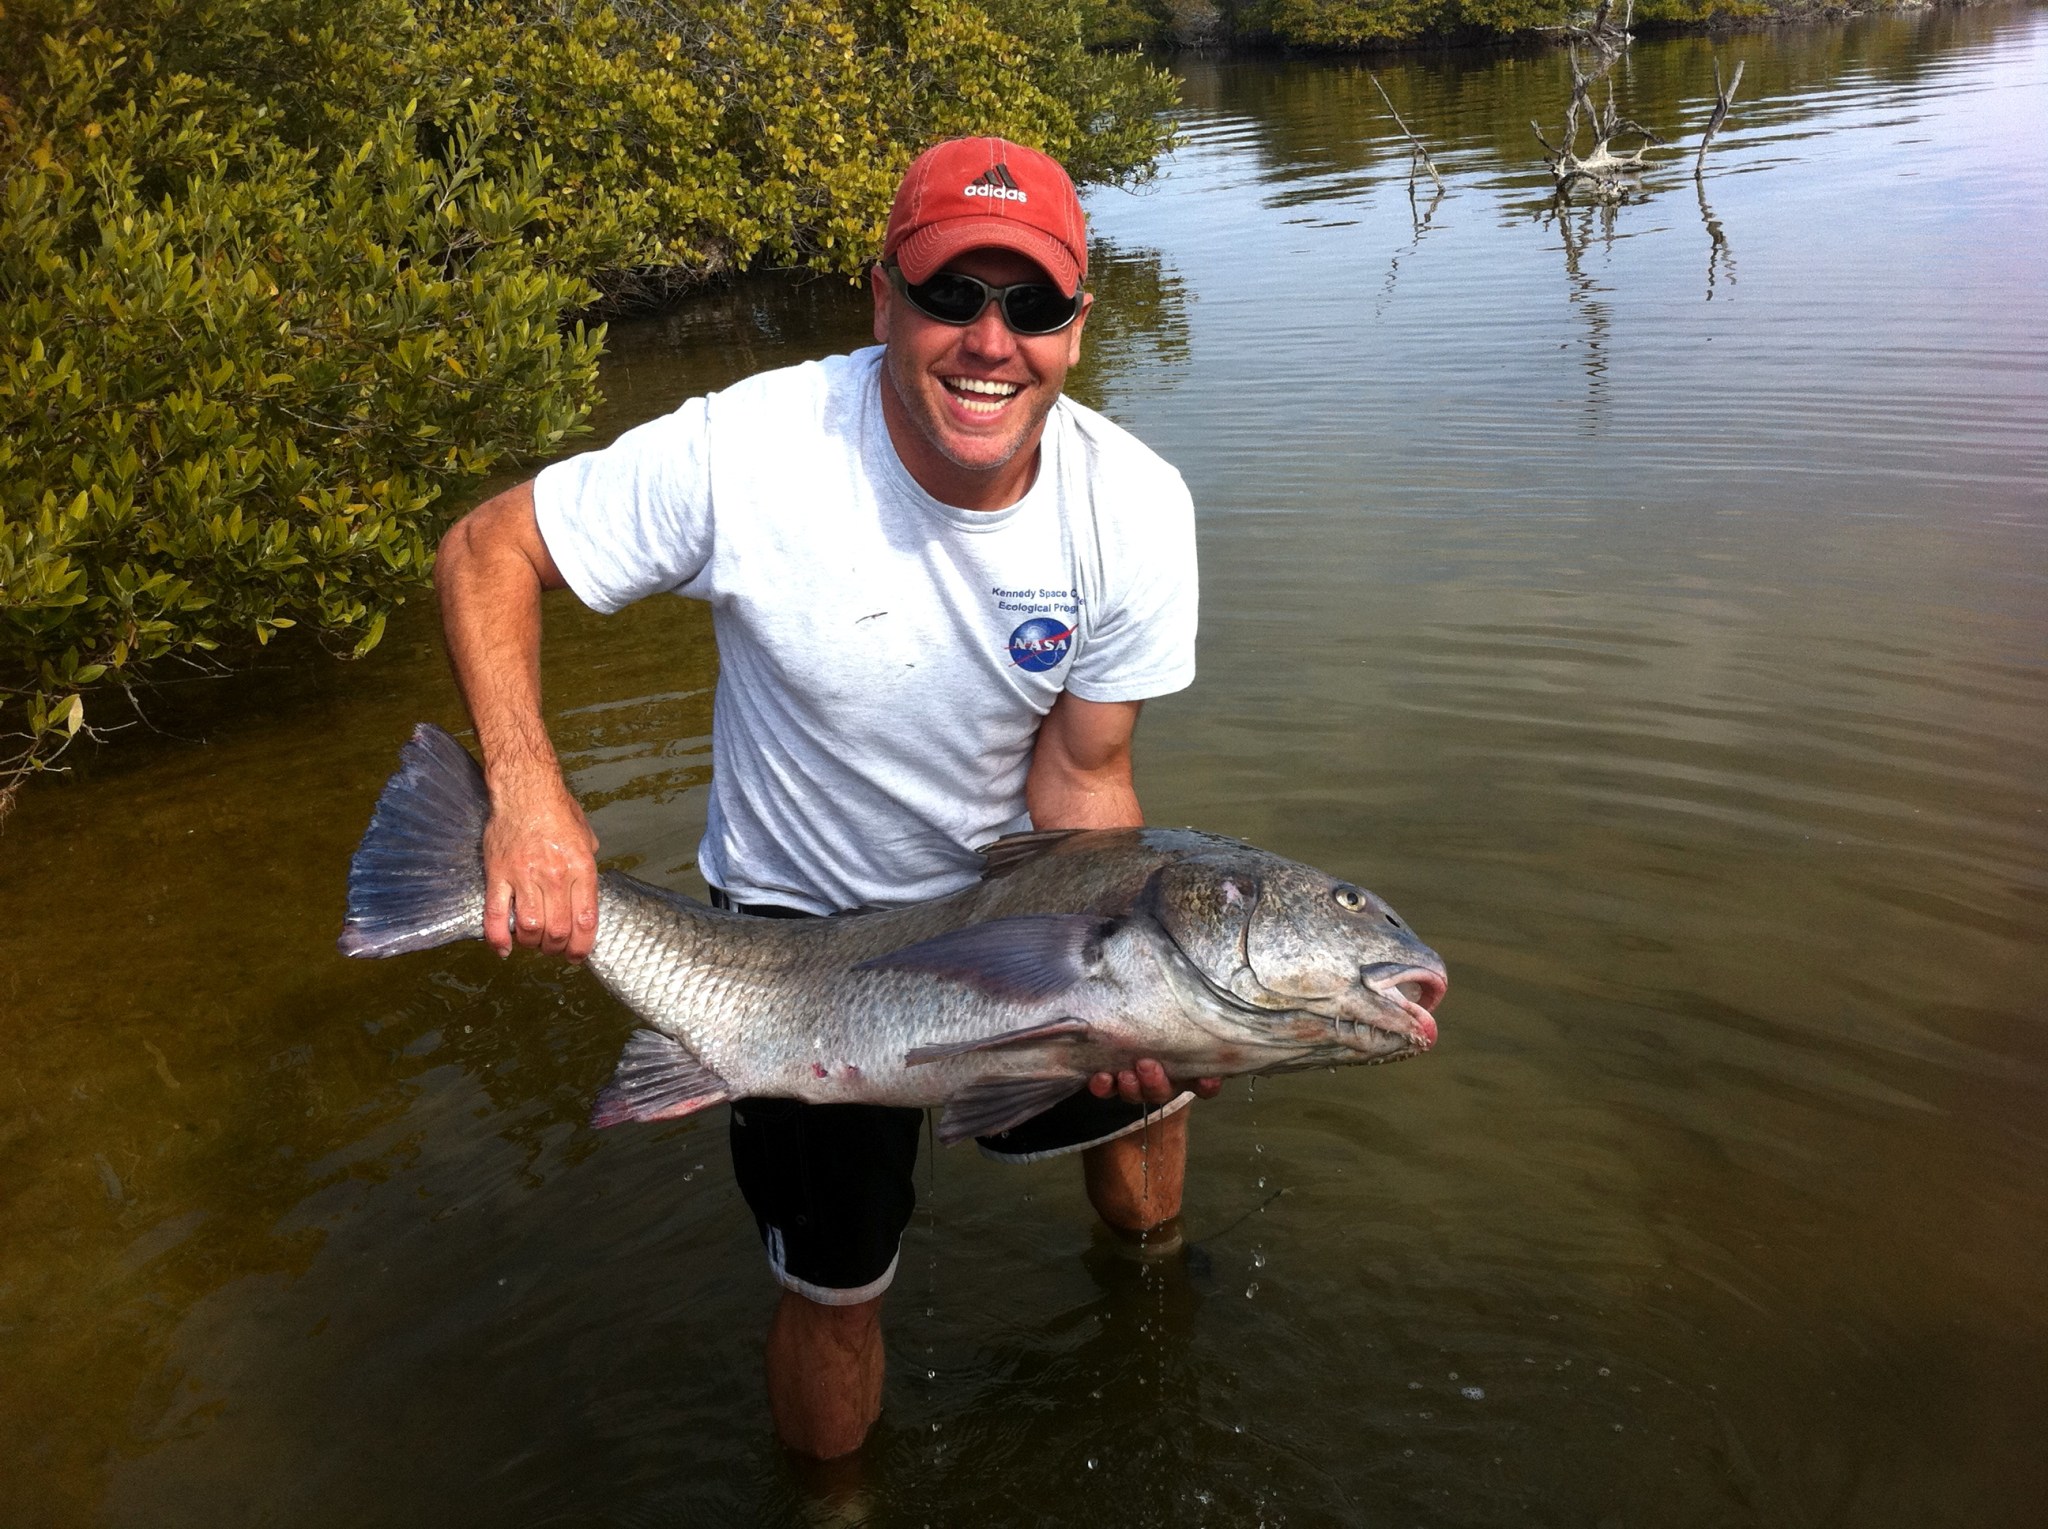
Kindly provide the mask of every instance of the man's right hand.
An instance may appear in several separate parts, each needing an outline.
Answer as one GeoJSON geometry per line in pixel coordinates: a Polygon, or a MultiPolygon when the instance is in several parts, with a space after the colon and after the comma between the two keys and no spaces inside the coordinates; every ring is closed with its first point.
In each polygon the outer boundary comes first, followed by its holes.
{"type": "Polygon", "coordinates": [[[551,783],[542,780],[493,791],[493,812],[484,835],[483,852],[486,889],[484,936],[503,958],[515,944],[580,962],[588,956],[595,941],[598,914],[595,852],[597,841],[579,804],[556,776],[551,783]]]}

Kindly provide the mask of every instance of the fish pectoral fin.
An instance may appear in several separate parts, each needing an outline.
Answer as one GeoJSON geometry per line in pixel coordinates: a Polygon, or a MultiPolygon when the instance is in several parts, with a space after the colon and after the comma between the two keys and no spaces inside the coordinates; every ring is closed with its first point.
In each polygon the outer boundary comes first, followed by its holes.
{"type": "Polygon", "coordinates": [[[949,932],[861,963],[854,970],[919,972],[972,987],[995,997],[1024,1001],[1054,997],[1082,980],[1098,957],[1102,940],[1116,928],[1114,922],[1090,914],[1033,914],[993,920],[949,932]]]}
{"type": "Polygon", "coordinates": [[[673,1037],[651,1030],[638,1030],[628,1039],[610,1084],[596,1098],[591,1117],[592,1127],[601,1128],[625,1121],[653,1121],[680,1117],[731,1099],[730,1086],[673,1037]]]}
{"type": "Polygon", "coordinates": [[[1084,1021],[1072,1017],[1057,1020],[983,1038],[953,1043],[917,1046],[904,1055],[905,1066],[915,1066],[952,1058],[978,1051],[990,1050],[1066,1037],[1079,1039],[1092,1035],[1092,1027],[1084,1021]]]}
{"type": "Polygon", "coordinates": [[[950,1146],[969,1137],[987,1135],[1013,1128],[1082,1089],[1086,1079],[1081,1074],[1063,1074],[1049,1077],[993,1077],[974,1084],[948,1100],[937,1126],[937,1137],[942,1145],[950,1146]]]}

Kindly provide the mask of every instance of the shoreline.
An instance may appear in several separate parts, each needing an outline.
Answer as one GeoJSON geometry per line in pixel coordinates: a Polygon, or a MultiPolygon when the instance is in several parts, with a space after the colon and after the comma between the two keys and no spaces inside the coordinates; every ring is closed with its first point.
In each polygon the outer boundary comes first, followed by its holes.
{"type": "MultiPolygon", "coordinates": [[[[1397,59],[1426,52],[1534,50],[1567,41],[1562,28],[1533,28],[1505,31],[1466,29],[1424,32],[1407,38],[1375,38],[1354,43],[1316,43],[1287,40],[1271,33],[1253,33],[1193,44],[1161,39],[1129,39],[1096,45],[1103,52],[1135,52],[1171,65],[1190,60],[1209,62],[1290,59],[1397,59]]],[[[1628,35],[1634,40],[1755,33],[1789,27],[1986,8],[2009,0],[1879,0],[1875,3],[1838,4],[1823,0],[1760,0],[1752,14],[1718,12],[1695,18],[1659,18],[1634,20],[1628,35]]]]}

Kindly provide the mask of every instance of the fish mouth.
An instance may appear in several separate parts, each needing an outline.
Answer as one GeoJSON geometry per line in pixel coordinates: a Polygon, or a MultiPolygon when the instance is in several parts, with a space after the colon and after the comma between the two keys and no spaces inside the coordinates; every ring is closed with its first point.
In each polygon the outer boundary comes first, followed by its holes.
{"type": "Polygon", "coordinates": [[[1371,1021],[1339,1022],[1339,1037],[1362,1030],[1369,1029],[1394,1037],[1422,1052],[1431,1049],[1438,1039],[1438,1027],[1432,1012],[1447,992],[1447,976],[1441,970],[1400,963],[1379,963],[1361,968],[1360,982],[1389,1013],[1388,1018],[1399,1018],[1392,1026],[1371,1021]]]}

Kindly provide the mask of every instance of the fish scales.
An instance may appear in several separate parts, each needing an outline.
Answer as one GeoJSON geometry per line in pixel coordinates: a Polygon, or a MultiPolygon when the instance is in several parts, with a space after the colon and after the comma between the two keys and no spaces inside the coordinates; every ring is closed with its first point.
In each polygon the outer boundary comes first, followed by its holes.
{"type": "MultiPolygon", "coordinates": [[[[1441,960],[1372,892],[1246,844],[1197,831],[1149,828],[1019,834],[987,848],[984,879],[959,893],[900,909],[809,920],[767,920],[718,910],[615,871],[602,875],[591,972],[642,1020],[594,1114],[596,1123],[672,1118],[732,1098],[769,1094],[825,1102],[943,1105],[942,1141],[1007,1128],[1082,1086],[1088,1075],[1156,1057],[1174,1077],[1216,1076],[1398,1059],[1430,1049],[1447,980],[1441,960]]],[[[343,951],[380,957],[482,935],[481,837],[489,806],[475,761],[445,732],[422,726],[405,748],[352,865],[343,951]]]]}

